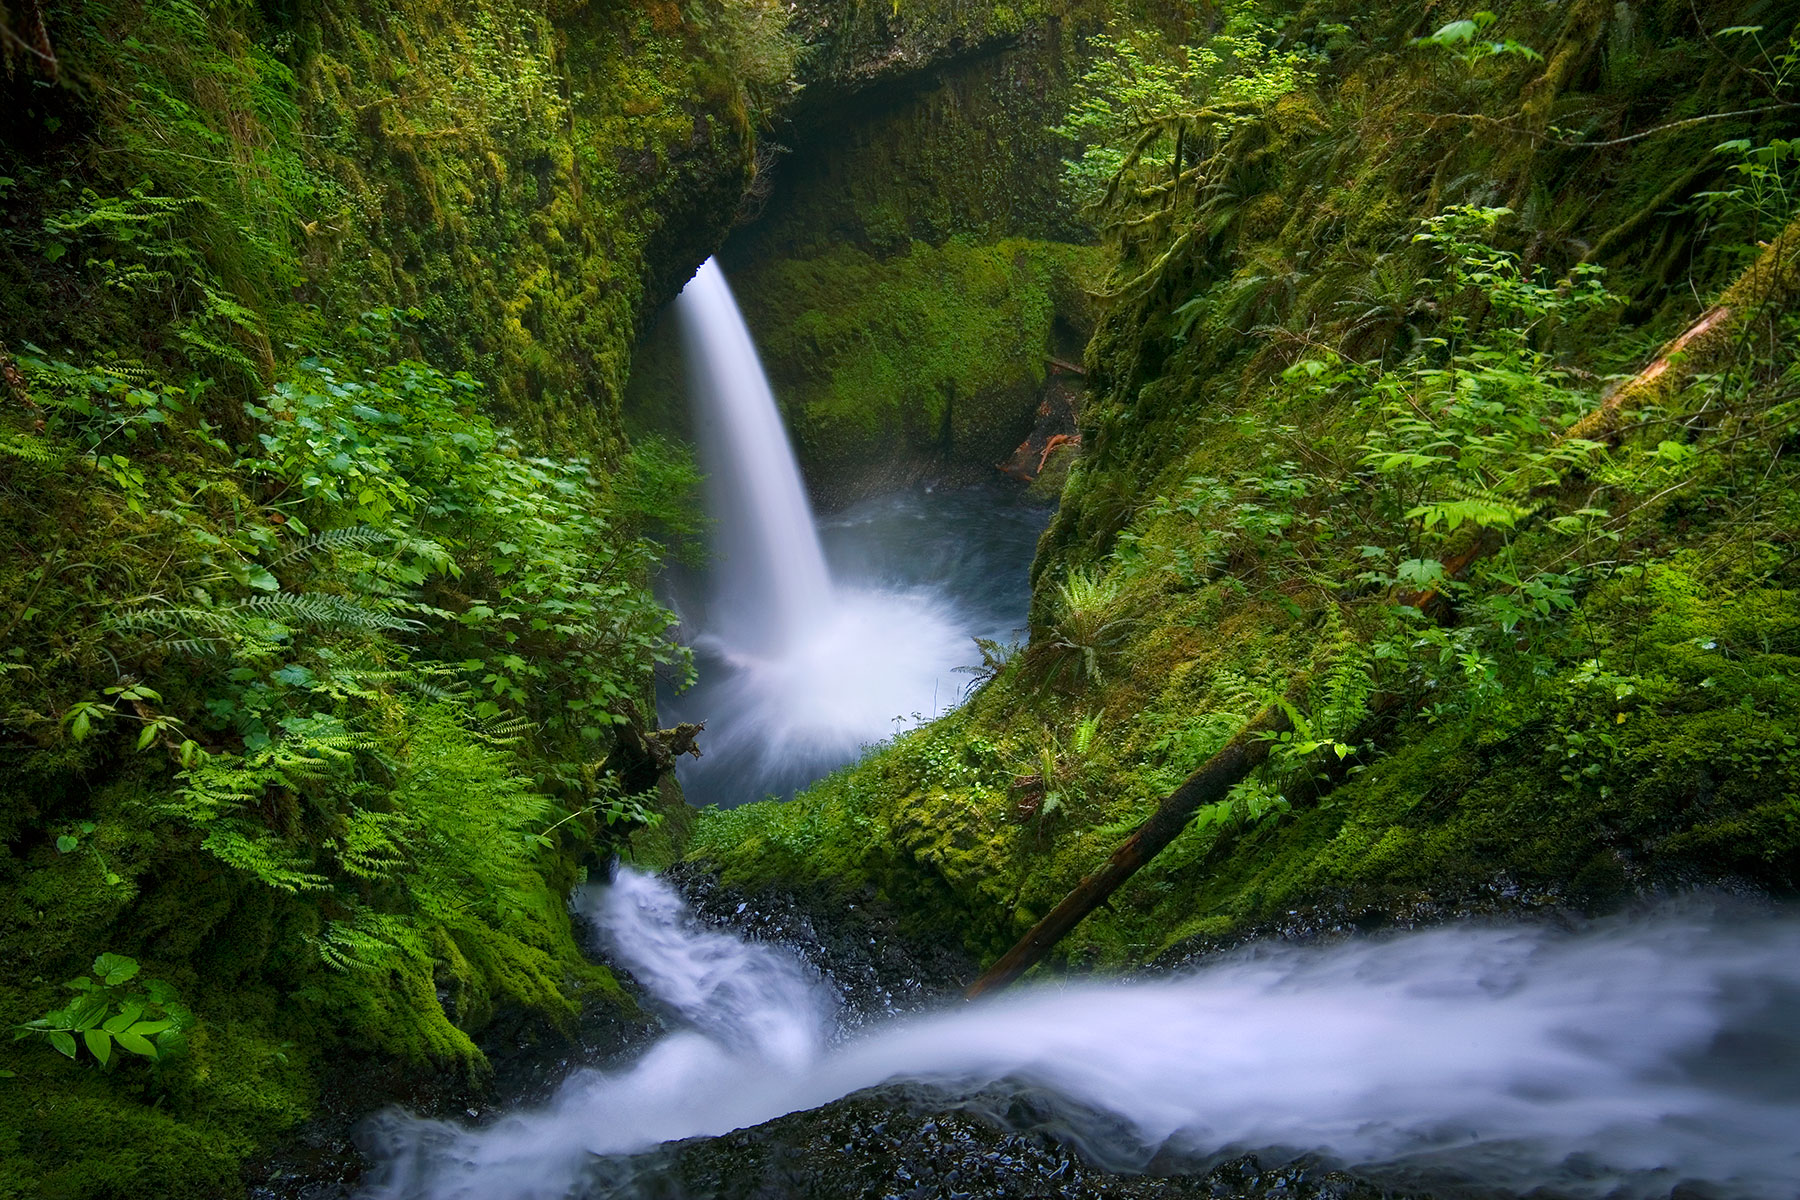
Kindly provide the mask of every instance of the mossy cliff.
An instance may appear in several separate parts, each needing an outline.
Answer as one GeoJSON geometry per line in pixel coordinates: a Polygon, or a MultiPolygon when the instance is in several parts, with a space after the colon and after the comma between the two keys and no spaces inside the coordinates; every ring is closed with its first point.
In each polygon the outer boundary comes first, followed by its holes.
{"type": "Polygon", "coordinates": [[[630,1007],[610,975],[583,959],[564,904],[583,869],[646,819],[647,775],[618,731],[643,725],[656,662],[681,665],[644,581],[657,552],[645,532],[685,518],[680,493],[693,479],[677,453],[625,444],[619,404],[641,318],[720,243],[754,168],[754,110],[787,93],[793,46],[768,6],[403,1],[393,5],[17,4],[0,7],[6,45],[0,100],[0,684],[0,1008],[9,1027],[58,1013],[64,1041],[44,1029],[0,1052],[0,1197],[203,1196],[237,1192],[243,1157],[314,1109],[326,1077],[363,1079],[366,1097],[480,1083],[491,1073],[478,1038],[532,1041],[570,1030],[583,1005],[630,1007]],[[154,1063],[96,1025],[128,1013],[171,1045],[154,1063]],[[133,958],[140,973],[110,984],[88,970],[101,953],[133,958]],[[69,1007],[75,978],[112,990],[100,1015],[69,1007]],[[161,997],[187,1017],[156,1032],[161,997]]]}
{"type": "Polygon", "coordinates": [[[678,289],[693,261],[713,248],[751,172],[750,91],[731,57],[749,33],[668,9],[423,3],[383,7],[241,9],[188,5],[73,6],[45,23],[58,62],[56,82],[15,54],[3,133],[12,155],[6,192],[4,321],[10,343],[54,343],[76,353],[120,350],[122,334],[155,353],[254,391],[297,344],[331,343],[367,308],[418,309],[416,349],[444,369],[470,369],[489,385],[495,411],[509,422],[546,434],[617,439],[616,411],[641,310],[678,289]]]}
{"type": "MultiPolygon", "coordinates": [[[[963,711],[911,733],[793,800],[704,815],[691,852],[734,884],[874,890],[932,936],[951,928],[991,959],[1055,904],[1245,723],[1280,698],[1289,716],[1266,765],[1213,805],[1059,948],[1069,962],[1130,964],[1316,911],[1327,924],[1476,906],[1610,903],[1655,886],[1726,878],[1790,892],[1800,880],[1800,588],[1790,532],[1800,490],[1793,463],[1794,187],[1780,139],[1793,80],[1749,69],[1758,47],[1719,31],[1758,19],[1734,5],[1518,4],[1419,43],[1456,14],[1405,4],[1370,13],[1321,3],[1280,14],[1244,5],[1197,23],[1163,79],[1195,79],[1162,97],[1140,85],[1150,121],[1110,147],[1120,175],[1097,215],[1112,256],[1103,316],[1088,349],[1081,454],[1035,564],[1031,644],[990,662],[989,678],[963,711]],[[1732,282],[1738,340],[1695,372],[1656,352],[1732,282]],[[1566,432],[1654,361],[1656,405],[1606,423],[1620,435],[1589,440],[1566,432]]],[[[1125,96],[1116,71],[1081,94],[1102,117],[1125,96]]],[[[1774,23],[1756,35],[1779,48],[1793,31],[1774,23]]]]}
{"type": "MultiPolygon", "coordinates": [[[[810,81],[762,153],[762,173],[721,256],[789,422],[809,485],[829,502],[922,474],[988,473],[1033,428],[1051,357],[1078,357],[1094,317],[1085,290],[1093,284],[1092,232],[1054,182],[1069,143],[1051,132],[1083,56],[1083,32],[1100,27],[1100,7],[1063,4],[1031,13],[953,5],[935,15],[903,5],[891,16],[877,6],[861,6],[847,29],[804,9],[798,25],[815,40],[805,66],[810,81]]],[[[678,343],[670,321],[651,337],[632,382],[630,413],[649,428],[679,429],[684,421],[678,343]]]]}

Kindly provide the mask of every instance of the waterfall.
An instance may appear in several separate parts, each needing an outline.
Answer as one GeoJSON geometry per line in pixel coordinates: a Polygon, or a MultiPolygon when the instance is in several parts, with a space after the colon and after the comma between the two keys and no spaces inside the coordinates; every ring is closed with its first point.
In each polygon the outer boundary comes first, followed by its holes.
{"type": "Polygon", "coordinates": [[[702,760],[683,759],[677,771],[692,800],[729,806],[772,793],[785,794],[855,757],[866,746],[894,732],[897,721],[934,716],[948,708],[958,694],[956,667],[969,660],[969,623],[940,589],[833,584],[790,443],[751,337],[718,263],[708,259],[677,300],[702,463],[709,475],[708,504],[714,522],[712,584],[695,644],[701,667],[701,685],[664,706],[677,719],[707,722],[702,760]]]}
{"type": "Polygon", "coordinates": [[[634,1153],[671,1140],[729,1132],[900,1078],[958,1091],[1036,1089],[1069,1102],[1057,1128],[1091,1160],[1114,1171],[1207,1160],[1235,1151],[1311,1152],[1377,1177],[1426,1186],[1613,1200],[1644,1200],[1677,1190],[1724,1200],[1792,1200],[1800,1169],[1800,922],[1793,913],[1743,912],[1701,897],[1575,929],[1468,924],[1309,948],[1259,945],[1184,974],[1030,989],[891,1022],[833,1042],[830,987],[782,950],[698,926],[666,882],[623,869],[611,887],[591,889],[580,900],[618,963],[674,1014],[670,1031],[628,1066],[575,1072],[550,1103],[480,1129],[387,1113],[374,1128],[374,1200],[549,1200],[579,1194],[594,1157],[634,1153]]]}
{"type": "Polygon", "coordinates": [[[719,265],[709,258],[677,299],[698,441],[708,480],[709,510],[715,522],[714,612],[724,618],[721,633],[737,650],[779,654],[831,612],[832,590],[814,519],[780,414],[750,334],[719,265]]]}

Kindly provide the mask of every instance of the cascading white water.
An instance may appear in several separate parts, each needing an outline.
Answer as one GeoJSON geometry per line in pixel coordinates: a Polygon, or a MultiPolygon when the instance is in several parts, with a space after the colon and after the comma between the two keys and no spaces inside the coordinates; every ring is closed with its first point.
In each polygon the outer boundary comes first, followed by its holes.
{"type": "Polygon", "coordinates": [[[708,258],[677,299],[701,454],[708,473],[709,508],[715,523],[715,596],[721,635],[743,652],[777,654],[787,650],[831,610],[832,590],[813,517],[785,429],[751,337],[719,265],[708,258]]]}
{"type": "Polygon", "coordinates": [[[702,656],[702,686],[670,707],[681,719],[706,721],[705,760],[679,763],[682,782],[705,798],[729,804],[791,789],[854,757],[861,748],[892,733],[895,717],[932,716],[948,708],[957,693],[955,669],[970,659],[968,625],[943,595],[926,589],[833,586],[794,456],[754,345],[719,265],[708,259],[677,300],[714,532],[713,591],[696,645],[702,656]],[[710,795],[705,780],[729,776],[734,788],[710,795]]]}
{"type": "Polygon", "coordinates": [[[1732,916],[1700,899],[1579,929],[1460,926],[1312,949],[1261,946],[1181,976],[1039,988],[885,1025],[832,1045],[829,990],[781,952],[696,927],[666,883],[627,871],[582,899],[618,959],[677,1015],[677,1027],[626,1069],[576,1072],[548,1106],[478,1129],[390,1114],[374,1130],[381,1158],[370,1200],[543,1200],[575,1194],[590,1156],[630,1153],[667,1141],[744,1127],[898,1078],[969,1090],[995,1085],[1045,1088],[1090,1115],[1091,1128],[1073,1130],[1084,1150],[1115,1170],[1144,1166],[1157,1151],[1195,1158],[1244,1149],[1318,1153],[1352,1168],[1437,1184],[1467,1182],[1490,1191],[1618,1198],[1659,1197],[1686,1181],[1723,1200],[1794,1200],[1800,1169],[1800,922],[1793,913],[1732,916]]]}

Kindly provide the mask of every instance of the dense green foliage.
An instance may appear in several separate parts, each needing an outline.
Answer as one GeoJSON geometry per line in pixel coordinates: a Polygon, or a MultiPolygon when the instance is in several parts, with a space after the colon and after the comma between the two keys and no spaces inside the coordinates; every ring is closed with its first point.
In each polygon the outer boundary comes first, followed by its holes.
{"type": "Polygon", "coordinates": [[[1186,46],[1137,28],[1114,28],[1061,127],[1085,140],[1067,174],[1110,239],[1115,265],[1089,364],[1082,453],[1036,561],[1032,641],[1019,652],[990,647],[989,679],[963,712],[911,734],[782,807],[759,805],[703,818],[694,853],[745,885],[798,880],[882,892],[924,930],[956,926],[979,954],[1003,950],[1256,712],[1285,693],[1295,725],[1266,765],[1210,809],[1062,948],[1078,961],[1140,962],[1195,936],[1222,936],[1317,904],[1376,914],[1486,893],[1606,901],[1664,880],[1735,876],[1792,889],[1800,853],[1796,662],[1794,319],[1779,305],[1752,310],[1721,369],[1690,377],[1676,362],[1616,441],[1565,436],[1613,390],[1792,222],[1785,27],[1729,36],[1731,6],[1621,8],[1577,3],[1546,30],[1529,4],[1452,29],[1409,10],[1228,13],[1193,27],[1186,46]]]}
{"type": "Polygon", "coordinates": [[[649,723],[652,674],[687,670],[647,582],[664,537],[687,528],[692,471],[679,449],[624,441],[619,403],[639,322],[721,238],[752,167],[755,122],[790,93],[797,51],[784,10],[757,2],[611,8],[422,1],[395,5],[86,4],[51,6],[0,6],[0,267],[0,893],[0,1014],[26,1036],[0,1053],[0,1196],[216,1195],[236,1191],[243,1158],[313,1109],[327,1064],[353,1062],[371,1093],[435,1073],[479,1085],[488,1069],[476,1039],[497,1020],[519,1040],[569,1031],[583,1004],[629,1005],[608,974],[582,958],[565,904],[588,862],[658,816],[620,775],[618,731],[649,723]],[[94,960],[138,962],[157,990],[124,981],[70,994],[94,960]],[[185,1053],[142,1055],[170,1033],[179,1025],[185,1053]]]}
{"type": "MultiPolygon", "coordinates": [[[[654,444],[635,450],[609,478],[581,459],[530,456],[479,412],[479,385],[410,361],[364,370],[308,358],[246,415],[257,438],[234,453],[171,385],[22,355],[17,364],[38,418],[9,434],[14,462],[3,488],[18,536],[34,550],[3,578],[10,600],[0,704],[21,743],[9,755],[7,952],[28,974],[9,990],[9,1008],[44,1008],[45,974],[82,950],[126,949],[187,982],[198,1045],[241,988],[261,977],[293,998],[265,1030],[303,1062],[345,1040],[406,1058],[481,1067],[470,1035],[506,1004],[567,1023],[585,992],[612,984],[577,955],[562,902],[577,858],[594,835],[655,819],[605,768],[613,724],[628,720],[658,664],[684,665],[644,581],[655,554],[643,527],[693,476],[654,444]],[[218,921],[248,921],[217,965],[195,963],[196,940],[224,936],[218,921]],[[211,915],[186,905],[208,889],[217,895],[211,915]]],[[[42,1083],[49,1061],[19,1060],[20,1076],[42,1083]]],[[[170,1062],[167,1075],[201,1069],[198,1057],[170,1062]]]]}

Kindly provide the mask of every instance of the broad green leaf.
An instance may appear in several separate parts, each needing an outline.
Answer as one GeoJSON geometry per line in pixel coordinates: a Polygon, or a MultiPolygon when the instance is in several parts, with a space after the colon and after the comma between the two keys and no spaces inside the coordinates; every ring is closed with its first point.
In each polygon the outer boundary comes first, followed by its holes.
{"type": "Polygon", "coordinates": [[[127,1030],[116,1035],[116,1039],[121,1047],[133,1053],[155,1059],[158,1055],[157,1046],[144,1037],[127,1030]]]}
{"type": "Polygon", "coordinates": [[[75,1039],[70,1033],[58,1030],[50,1033],[49,1038],[54,1048],[59,1052],[72,1059],[76,1057],[77,1051],[77,1045],[75,1039]]]}
{"type": "Polygon", "coordinates": [[[148,1038],[172,1028],[175,1024],[166,1018],[161,1020],[141,1021],[131,1026],[127,1032],[142,1037],[148,1038]]]}
{"type": "Polygon", "coordinates": [[[111,1036],[105,1029],[88,1029],[83,1032],[83,1039],[89,1050],[100,1063],[105,1064],[110,1060],[112,1040],[111,1036]]]}
{"type": "Polygon", "coordinates": [[[70,1003],[67,1012],[69,1017],[68,1024],[76,1030],[85,1030],[99,1025],[110,1009],[103,997],[95,995],[86,995],[70,1003]]]}
{"type": "Polygon", "coordinates": [[[56,840],[56,846],[59,852],[65,854],[71,853],[78,848],[79,842],[76,837],[69,835],[59,835],[56,840]]]}
{"type": "Polygon", "coordinates": [[[104,952],[93,961],[93,973],[102,978],[108,986],[115,986],[127,981],[137,975],[140,969],[139,964],[131,957],[104,952]]]}

